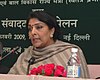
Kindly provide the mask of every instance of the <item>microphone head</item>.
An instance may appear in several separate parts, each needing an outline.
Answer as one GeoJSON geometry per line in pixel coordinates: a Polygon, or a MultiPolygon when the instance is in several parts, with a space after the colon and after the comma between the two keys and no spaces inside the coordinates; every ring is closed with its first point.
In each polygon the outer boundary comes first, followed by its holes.
{"type": "Polygon", "coordinates": [[[35,58],[33,57],[32,56],[28,62],[30,65],[34,64],[35,58]]]}

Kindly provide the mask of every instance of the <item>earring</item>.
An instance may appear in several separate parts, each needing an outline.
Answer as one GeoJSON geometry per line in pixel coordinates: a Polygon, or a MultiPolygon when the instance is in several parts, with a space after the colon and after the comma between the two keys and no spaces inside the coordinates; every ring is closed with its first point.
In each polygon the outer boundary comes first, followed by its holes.
{"type": "Polygon", "coordinates": [[[50,36],[52,39],[53,35],[53,34],[51,34],[50,36]]]}

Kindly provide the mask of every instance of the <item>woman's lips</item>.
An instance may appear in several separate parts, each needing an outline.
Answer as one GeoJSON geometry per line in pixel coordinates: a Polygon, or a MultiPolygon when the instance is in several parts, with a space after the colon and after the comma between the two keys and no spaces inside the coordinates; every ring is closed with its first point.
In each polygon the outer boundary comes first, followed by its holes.
{"type": "Polygon", "coordinates": [[[33,42],[37,42],[41,39],[37,38],[33,38],[32,40],[33,42]]]}

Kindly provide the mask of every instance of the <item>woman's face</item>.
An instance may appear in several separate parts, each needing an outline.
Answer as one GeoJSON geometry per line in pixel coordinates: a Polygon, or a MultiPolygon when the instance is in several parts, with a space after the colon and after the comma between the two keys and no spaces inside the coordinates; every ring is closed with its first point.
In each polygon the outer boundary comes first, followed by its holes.
{"type": "Polygon", "coordinates": [[[31,39],[31,43],[32,43],[34,47],[39,48],[43,48],[49,45],[54,43],[54,41],[52,37],[51,36],[53,33],[54,35],[54,28],[50,29],[49,30],[48,26],[44,23],[35,18],[31,18],[33,19],[30,19],[28,23],[29,35],[29,39],[31,39]]]}

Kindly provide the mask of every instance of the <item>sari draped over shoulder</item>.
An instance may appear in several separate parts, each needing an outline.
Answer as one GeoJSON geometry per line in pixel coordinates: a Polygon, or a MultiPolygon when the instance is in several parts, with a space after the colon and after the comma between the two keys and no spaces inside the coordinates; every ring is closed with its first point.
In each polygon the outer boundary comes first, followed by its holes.
{"type": "Polygon", "coordinates": [[[84,78],[89,78],[89,74],[87,64],[85,58],[81,49],[79,48],[81,47],[76,46],[76,45],[65,42],[64,42],[57,40],[55,43],[46,47],[41,49],[37,49],[32,46],[30,46],[19,56],[17,61],[16,62],[10,70],[8,74],[23,74],[23,75],[27,73],[27,68],[29,59],[32,57],[36,58],[35,59],[34,64],[30,66],[30,70],[34,67],[38,67],[40,65],[49,63],[53,63],[55,64],[64,66],[66,70],[66,65],[71,55],[71,48],[76,47],[78,48],[78,54],[80,58],[81,64],[81,77],[84,78]]]}

